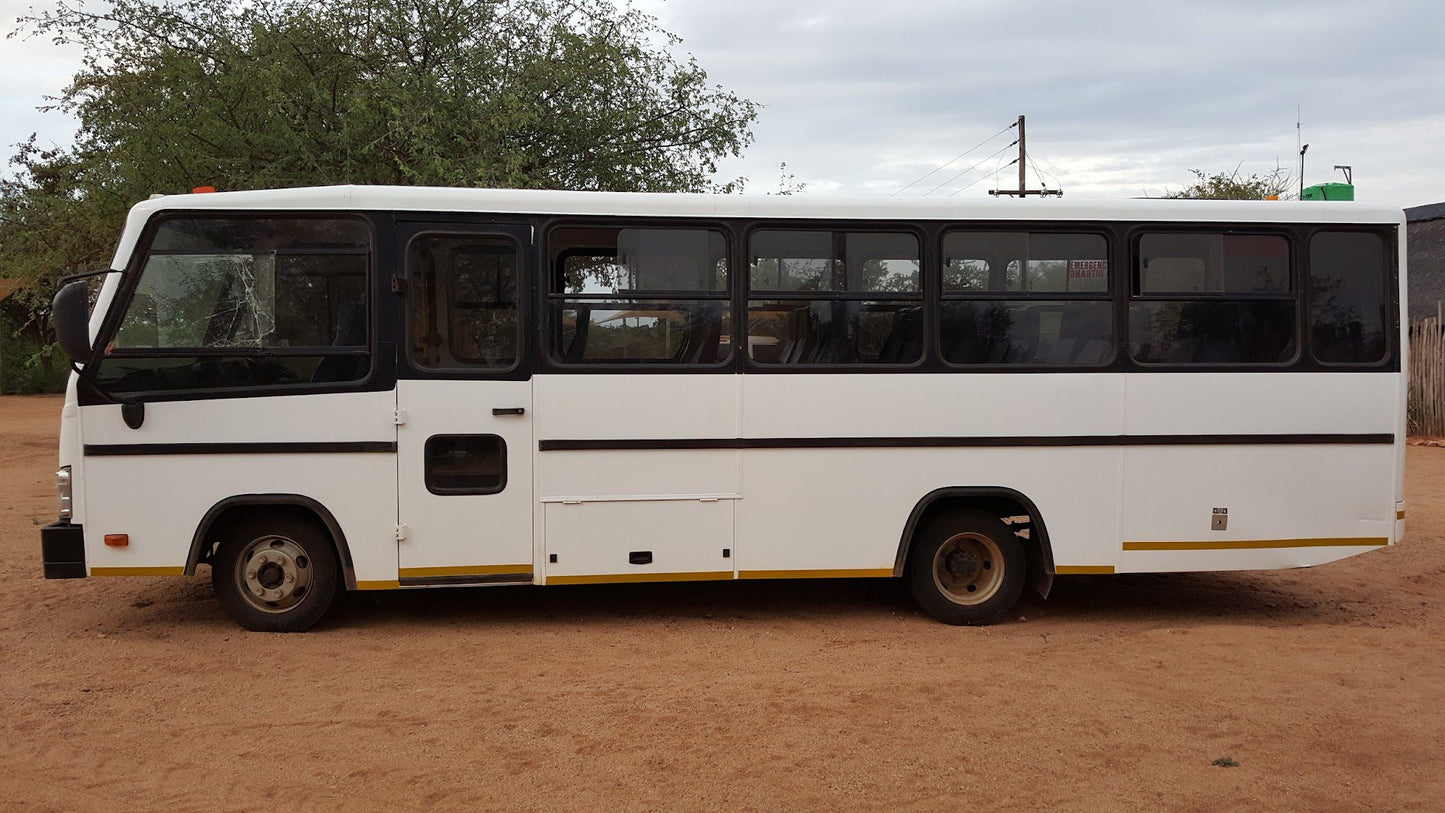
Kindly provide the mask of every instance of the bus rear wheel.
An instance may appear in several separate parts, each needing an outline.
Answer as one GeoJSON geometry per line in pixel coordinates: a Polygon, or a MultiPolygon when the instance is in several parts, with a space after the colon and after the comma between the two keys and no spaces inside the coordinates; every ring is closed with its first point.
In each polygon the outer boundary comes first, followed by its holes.
{"type": "Polygon", "coordinates": [[[339,569],[330,540],[314,523],[298,516],[280,513],[249,517],[230,528],[222,540],[212,561],[212,583],[222,608],[232,620],[247,630],[269,632],[299,632],[308,629],[321,619],[334,601],[339,579],[339,569]]]}
{"type": "Polygon", "coordinates": [[[1017,537],[997,516],[981,511],[959,511],[937,516],[917,533],[909,554],[906,579],[910,592],[920,608],[942,622],[955,625],[984,625],[998,622],[1015,605],[1026,580],[1026,557],[1017,537]]]}

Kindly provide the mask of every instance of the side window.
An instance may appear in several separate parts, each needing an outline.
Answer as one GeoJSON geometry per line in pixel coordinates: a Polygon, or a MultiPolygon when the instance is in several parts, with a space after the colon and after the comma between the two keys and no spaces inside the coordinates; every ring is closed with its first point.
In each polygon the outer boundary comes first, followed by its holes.
{"type": "Polygon", "coordinates": [[[1312,355],[1317,361],[1328,364],[1369,364],[1384,361],[1389,351],[1388,331],[1390,299],[1387,295],[1387,266],[1384,242],[1377,234],[1321,231],[1311,238],[1309,256],[1309,338],[1312,355]]]}
{"type": "Polygon", "coordinates": [[[943,295],[940,324],[940,352],[946,363],[960,365],[1102,366],[1113,362],[1114,355],[1112,304],[1109,295],[1108,243],[1103,235],[1086,233],[981,232],[955,231],[943,236],[943,295]]]}
{"type": "Polygon", "coordinates": [[[360,380],[369,372],[367,286],[372,244],[369,225],[360,219],[190,217],[167,219],[156,228],[127,309],[97,368],[99,381],[112,392],[248,389],[312,383],[331,384],[360,380]]]}
{"type": "Polygon", "coordinates": [[[1144,364],[1284,364],[1296,356],[1296,304],[1290,276],[1290,245],[1282,235],[1204,233],[1150,233],[1138,240],[1129,313],[1129,342],[1132,359],[1144,364]]]}
{"type": "Polygon", "coordinates": [[[576,226],[553,229],[546,238],[551,272],[546,303],[548,316],[548,351],[554,361],[571,365],[716,365],[727,361],[731,354],[729,279],[726,237],[719,231],[683,228],[587,227],[576,226]]]}
{"type": "Polygon", "coordinates": [[[922,290],[920,283],[920,251],[918,239],[910,233],[783,230],[758,230],[749,238],[749,287],[747,341],[749,358],[756,363],[774,365],[911,364],[923,358],[922,290]]]}
{"type": "Polygon", "coordinates": [[[503,237],[471,234],[419,234],[407,248],[407,354],[414,366],[431,369],[483,368],[508,370],[517,364],[520,341],[519,297],[520,253],[515,243],[503,237]]]}

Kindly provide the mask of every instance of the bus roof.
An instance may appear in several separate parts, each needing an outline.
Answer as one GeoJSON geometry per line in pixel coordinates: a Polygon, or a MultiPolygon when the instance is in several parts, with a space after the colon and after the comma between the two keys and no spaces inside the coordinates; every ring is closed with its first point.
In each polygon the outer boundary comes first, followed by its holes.
{"type": "Polygon", "coordinates": [[[841,198],[809,196],[638,193],[341,185],[335,186],[160,196],[137,204],[131,211],[132,222],[160,211],[210,209],[396,211],[601,216],[939,221],[978,220],[1319,223],[1399,224],[1405,222],[1402,208],[1348,202],[1212,201],[1163,199],[1083,199],[967,200],[878,197],[841,198]]]}

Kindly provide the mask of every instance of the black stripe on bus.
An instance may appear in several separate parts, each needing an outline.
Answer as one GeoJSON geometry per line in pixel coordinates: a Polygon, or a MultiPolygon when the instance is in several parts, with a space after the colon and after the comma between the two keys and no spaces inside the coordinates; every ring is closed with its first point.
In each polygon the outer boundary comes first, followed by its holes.
{"type": "Polygon", "coordinates": [[[875,437],[722,438],[686,439],[559,439],[539,441],[539,451],[636,450],[878,448],[1029,447],[1141,446],[1212,445],[1333,445],[1394,444],[1395,436],[1389,433],[1368,434],[1200,434],[1132,435],[1019,436],[875,437]]]}
{"type": "Polygon", "coordinates": [[[329,441],[325,442],[270,442],[190,443],[85,444],[83,451],[85,456],[189,455],[264,454],[368,453],[394,453],[398,450],[396,442],[376,441],[329,441]]]}

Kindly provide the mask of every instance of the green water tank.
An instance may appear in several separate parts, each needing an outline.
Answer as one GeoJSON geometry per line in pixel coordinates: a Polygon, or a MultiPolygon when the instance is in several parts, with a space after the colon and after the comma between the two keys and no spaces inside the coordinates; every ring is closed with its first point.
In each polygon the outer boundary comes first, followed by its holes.
{"type": "Polygon", "coordinates": [[[1348,201],[1354,201],[1354,188],[1352,184],[1332,182],[1309,186],[1302,191],[1302,200],[1348,201]]]}

